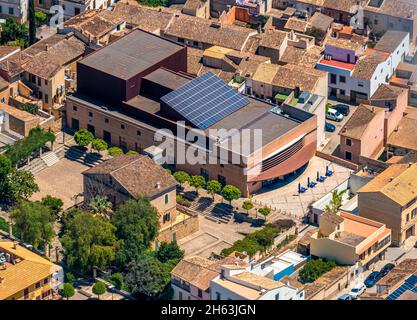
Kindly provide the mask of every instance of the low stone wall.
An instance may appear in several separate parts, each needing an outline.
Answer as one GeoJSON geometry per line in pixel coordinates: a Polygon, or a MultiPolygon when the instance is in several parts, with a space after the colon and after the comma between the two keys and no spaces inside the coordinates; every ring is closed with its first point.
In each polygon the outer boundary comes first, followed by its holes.
{"type": "MultiPolygon", "coordinates": [[[[188,209],[187,210],[181,207],[179,210],[180,211],[188,215],[186,219],[171,226],[161,231],[157,238],[159,243],[166,242],[171,243],[174,239],[174,237],[177,241],[198,231],[199,229],[199,225],[198,214],[195,213],[188,209]],[[175,238],[174,236],[175,233],[175,238]]],[[[178,205],[177,208],[178,209],[178,205]]]]}
{"type": "Polygon", "coordinates": [[[359,165],[356,164],[335,156],[321,152],[322,151],[316,151],[316,156],[335,163],[348,168],[355,171],[359,169],[359,165]]]}

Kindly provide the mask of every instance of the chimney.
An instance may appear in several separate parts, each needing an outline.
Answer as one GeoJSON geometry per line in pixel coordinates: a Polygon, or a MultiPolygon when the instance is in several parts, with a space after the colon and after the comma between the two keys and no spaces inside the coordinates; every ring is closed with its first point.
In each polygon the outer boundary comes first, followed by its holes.
{"type": "Polygon", "coordinates": [[[46,51],[50,50],[49,49],[49,44],[46,44],[45,47],[46,47],[46,51]]]}
{"type": "Polygon", "coordinates": [[[410,162],[408,164],[408,168],[410,168],[413,164],[414,163],[410,162]]]}
{"type": "Polygon", "coordinates": [[[390,177],[389,180],[391,183],[394,179],[394,177],[390,177]]]}
{"type": "Polygon", "coordinates": [[[156,183],[156,188],[159,189],[161,188],[161,183],[159,182],[156,183]]]}
{"type": "Polygon", "coordinates": [[[0,283],[1,285],[4,281],[4,278],[2,277],[0,277],[0,283]]]}
{"type": "Polygon", "coordinates": [[[17,248],[17,242],[15,241],[13,241],[13,247],[12,247],[15,251],[17,248]]]}

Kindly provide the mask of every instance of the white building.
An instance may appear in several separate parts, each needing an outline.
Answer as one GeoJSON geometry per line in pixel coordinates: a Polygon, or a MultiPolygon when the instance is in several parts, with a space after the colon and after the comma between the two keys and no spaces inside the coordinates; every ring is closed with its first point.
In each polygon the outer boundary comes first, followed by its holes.
{"type": "Polygon", "coordinates": [[[106,9],[109,7],[111,7],[115,0],[59,0],[59,5],[63,6],[64,14],[64,19],[67,19],[78,14],[91,9],[106,9]]]}
{"type": "Polygon", "coordinates": [[[8,17],[13,17],[16,21],[20,23],[24,23],[27,21],[28,15],[28,0],[0,0],[0,17],[4,19],[8,17]]]}

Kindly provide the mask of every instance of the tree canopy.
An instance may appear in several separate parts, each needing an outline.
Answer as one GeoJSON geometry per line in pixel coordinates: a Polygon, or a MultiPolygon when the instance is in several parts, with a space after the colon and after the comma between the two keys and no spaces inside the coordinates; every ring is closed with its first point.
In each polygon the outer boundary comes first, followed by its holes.
{"type": "Polygon", "coordinates": [[[206,187],[208,192],[210,193],[214,201],[214,194],[221,191],[222,187],[221,183],[216,180],[209,180],[207,183],[206,187]]]}
{"type": "Polygon", "coordinates": [[[92,140],[92,149],[93,149],[99,152],[102,151],[107,150],[108,146],[108,144],[102,139],[97,138],[92,140]]]}
{"type": "Polygon", "coordinates": [[[67,300],[73,296],[74,296],[75,292],[75,290],[72,284],[70,283],[65,283],[64,282],[63,287],[60,291],[61,296],[67,299],[67,300]]]}
{"type": "Polygon", "coordinates": [[[112,203],[108,200],[106,196],[102,196],[98,195],[91,199],[89,206],[92,212],[92,213],[96,214],[105,215],[109,214],[112,210],[112,203]]]}
{"type": "Polygon", "coordinates": [[[156,254],[156,258],[163,263],[169,262],[175,265],[184,257],[184,250],[181,249],[178,245],[176,241],[174,241],[170,243],[163,242],[160,246],[156,254]]]}
{"type": "Polygon", "coordinates": [[[260,208],[258,211],[260,214],[264,216],[264,217],[266,221],[266,217],[270,214],[271,210],[271,209],[267,207],[262,207],[264,208],[260,208]]]}
{"type": "Polygon", "coordinates": [[[222,193],[222,195],[225,200],[229,202],[230,206],[233,200],[238,200],[241,196],[241,191],[236,187],[232,185],[227,185],[223,188],[222,193]]]}
{"type": "Polygon", "coordinates": [[[190,178],[189,174],[183,171],[178,171],[173,174],[173,175],[177,182],[182,185],[186,182],[190,182],[191,178],[190,178]]]}
{"type": "Polygon", "coordinates": [[[86,147],[94,140],[94,135],[89,131],[85,129],[81,129],[76,132],[75,131],[74,137],[75,141],[79,146],[86,147]]]}
{"type": "Polygon", "coordinates": [[[55,218],[50,209],[50,208],[43,205],[39,202],[20,201],[17,206],[12,209],[11,214],[11,218],[18,233],[16,236],[21,237],[21,240],[32,245],[36,248],[43,248],[50,243],[55,234],[53,223],[55,218]]]}
{"type": "Polygon", "coordinates": [[[92,292],[98,296],[98,300],[100,297],[100,295],[104,294],[106,291],[106,287],[104,283],[99,281],[98,281],[93,285],[92,290],[92,292]]]}
{"type": "Polygon", "coordinates": [[[304,268],[299,272],[299,276],[300,280],[304,283],[309,283],[313,282],[319,278],[320,276],[336,267],[336,263],[332,260],[326,261],[322,259],[317,259],[315,260],[311,260],[305,264],[304,268]]]}
{"type": "Polygon", "coordinates": [[[242,208],[248,212],[254,207],[254,204],[249,200],[245,200],[243,203],[242,208]]]}
{"type": "Polygon", "coordinates": [[[115,147],[110,147],[108,150],[109,155],[115,157],[121,155],[123,155],[123,150],[121,148],[115,147]]]}
{"type": "Polygon", "coordinates": [[[116,228],[116,235],[119,239],[123,240],[123,244],[117,255],[117,261],[119,265],[124,266],[132,260],[136,260],[141,253],[149,247],[152,241],[156,238],[159,229],[158,214],[157,209],[153,207],[148,199],[144,197],[140,197],[135,200],[128,200],[118,208],[112,218],[112,222],[116,228]]]}
{"type": "Polygon", "coordinates": [[[66,253],[67,264],[70,268],[82,273],[89,272],[95,267],[102,269],[106,268],[115,258],[115,252],[118,244],[116,240],[115,231],[116,228],[106,219],[99,216],[95,216],[87,212],[77,214],[71,219],[65,223],[65,230],[61,241],[66,253]]]}
{"type": "Polygon", "coordinates": [[[195,188],[195,190],[197,193],[198,195],[199,189],[203,188],[206,183],[205,179],[203,176],[197,175],[192,175],[190,181],[191,186],[195,188]]]}
{"type": "Polygon", "coordinates": [[[27,27],[23,24],[19,24],[11,17],[7,17],[6,22],[2,26],[2,30],[0,40],[1,44],[10,44],[11,42],[15,42],[15,44],[19,46],[23,49],[27,46],[29,38],[29,32],[27,27]]]}
{"type": "Polygon", "coordinates": [[[54,214],[56,217],[61,212],[64,204],[62,200],[60,198],[54,197],[50,195],[47,195],[41,199],[41,203],[45,206],[49,207],[53,215],[54,214]]]}

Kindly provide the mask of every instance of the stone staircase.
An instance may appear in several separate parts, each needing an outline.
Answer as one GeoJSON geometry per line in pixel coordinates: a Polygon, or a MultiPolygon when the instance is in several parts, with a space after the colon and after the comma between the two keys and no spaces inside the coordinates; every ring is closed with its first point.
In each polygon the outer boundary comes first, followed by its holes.
{"type": "Polygon", "coordinates": [[[232,209],[226,204],[222,203],[214,202],[210,199],[206,198],[199,198],[192,202],[190,208],[191,209],[210,219],[210,220],[214,220],[218,222],[228,224],[232,219],[234,215],[232,209]]]}
{"type": "Polygon", "coordinates": [[[103,162],[103,160],[99,154],[93,153],[88,152],[84,149],[80,147],[76,146],[70,146],[72,147],[64,146],[65,150],[65,157],[70,160],[79,162],[87,166],[92,167],[103,162]]]}
{"type": "Polygon", "coordinates": [[[52,151],[47,153],[43,155],[42,155],[41,159],[44,161],[47,166],[48,167],[49,167],[55,164],[60,160],[56,154],[56,153],[52,151]]]}

